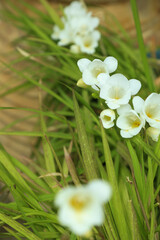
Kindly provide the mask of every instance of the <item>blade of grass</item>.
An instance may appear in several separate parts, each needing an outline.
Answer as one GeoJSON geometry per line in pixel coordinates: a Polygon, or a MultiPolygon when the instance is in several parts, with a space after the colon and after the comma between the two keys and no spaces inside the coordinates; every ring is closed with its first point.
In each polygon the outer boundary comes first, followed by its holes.
{"type": "Polygon", "coordinates": [[[137,7],[136,0],[130,0],[131,5],[132,9],[132,12],[134,20],[137,33],[138,42],[139,46],[140,53],[144,68],[144,72],[147,80],[148,86],[151,92],[154,92],[155,90],[154,82],[153,81],[150,67],[148,63],[147,56],[144,43],[143,38],[141,27],[138,11],[137,7]]]}
{"type": "Polygon", "coordinates": [[[5,226],[2,227],[7,231],[7,232],[11,234],[11,236],[15,237],[17,240],[22,240],[18,235],[18,234],[14,232],[14,231],[9,228],[5,226]]]}
{"type": "Polygon", "coordinates": [[[155,239],[157,240],[157,237],[155,237],[155,226],[156,224],[155,219],[155,215],[154,200],[154,192],[153,179],[153,175],[152,162],[150,156],[148,159],[148,183],[147,185],[149,189],[150,195],[149,193],[149,198],[151,209],[151,222],[150,229],[149,240],[153,240],[155,239]]]}
{"type": "Polygon", "coordinates": [[[5,215],[1,213],[0,214],[0,219],[5,223],[14,229],[18,232],[22,234],[25,237],[30,240],[42,240],[34,234],[21,224],[18,222],[5,215]]]}
{"type": "MultiPolygon", "coordinates": [[[[7,131],[9,132],[4,131],[0,131],[0,135],[18,136],[22,136],[37,137],[43,137],[43,133],[41,132],[37,132],[31,131],[33,132],[21,131],[22,132],[18,131],[13,131],[11,132],[7,131]]],[[[60,138],[64,139],[68,139],[71,140],[71,136],[68,134],[57,132],[59,133],[53,132],[47,132],[45,135],[49,137],[60,138]]]]}
{"type": "Polygon", "coordinates": [[[75,93],[73,92],[74,111],[76,121],[78,136],[82,153],[83,158],[83,162],[82,163],[84,167],[88,180],[90,180],[98,177],[97,171],[96,169],[96,165],[97,165],[94,161],[92,155],[91,148],[90,150],[90,145],[88,141],[87,133],[86,133],[84,124],[80,113],[80,109],[78,103],[76,99],[75,93]]]}
{"type": "Polygon", "coordinates": [[[137,144],[136,145],[140,146],[139,145],[143,147],[144,152],[157,162],[159,164],[160,164],[160,160],[156,155],[152,149],[152,147],[145,143],[141,137],[137,135],[136,137],[132,138],[132,141],[137,144]]]}
{"type": "Polygon", "coordinates": [[[73,181],[75,185],[79,185],[80,183],[78,176],[76,172],[76,168],[73,162],[73,160],[72,160],[70,155],[65,147],[64,148],[64,154],[67,165],[73,181]]]}
{"type": "Polygon", "coordinates": [[[144,204],[144,200],[145,192],[143,190],[145,189],[143,189],[145,185],[145,183],[143,183],[142,175],[141,170],[141,166],[140,166],[138,158],[136,153],[130,141],[131,140],[126,140],[127,146],[129,150],[131,158],[132,158],[132,163],[134,171],[134,175],[135,175],[136,182],[138,189],[140,195],[143,202],[144,204]]]}
{"type": "Polygon", "coordinates": [[[101,126],[102,141],[103,143],[104,154],[106,166],[107,176],[108,174],[108,179],[113,189],[113,194],[112,198],[110,202],[114,218],[115,219],[119,234],[121,239],[131,239],[131,236],[129,232],[128,226],[126,222],[124,213],[121,200],[119,189],[117,181],[115,172],[112,158],[106,135],[103,127],[101,126]]]}
{"type": "MultiPolygon", "coordinates": [[[[45,137],[46,133],[47,133],[47,129],[46,124],[44,118],[42,114],[40,114],[40,118],[41,130],[43,134],[42,139],[42,143],[44,154],[46,169],[49,172],[54,172],[52,173],[56,172],[56,169],[53,156],[52,152],[48,143],[45,137]]],[[[39,99],[40,109],[42,112],[42,93],[40,88],[39,90],[39,99]]],[[[40,83],[41,85],[41,80],[40,83]]],[[[48,140],[49,142],[49,139],[48,140]]]]}
{"type": "Polygon", "coordinates": [[[54,23],[60,27],[62,30],[63,26],[64,28],[63,23],[56,12],[53,8],[54,7],[52,7],[47,3],[48,2],[44,0],[40,0],[44,7],[45,7],[54,23]]]}

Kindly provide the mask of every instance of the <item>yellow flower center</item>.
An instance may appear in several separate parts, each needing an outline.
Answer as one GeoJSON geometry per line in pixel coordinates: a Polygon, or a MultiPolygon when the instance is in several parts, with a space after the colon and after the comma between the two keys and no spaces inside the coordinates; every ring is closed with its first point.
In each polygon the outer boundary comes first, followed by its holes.
{"type": "Polygon", "coordinates": [[[91,41],[86,41],[84,44],[85,47],[90,47],[91,43],[91,41]]]}
{"type": "Polygon", "coordinates": [[[80,211],[85,207],[86,207],[86,206],[88,203],[90,199],[89,198],[89,197],[84,196],[86,197],[84,197],[76,195],[71,198],[69,204],[70,202],[70,204],[75,210],[80,211]]]}
{"type": "Polygon", "coordinates": [[[136,128],[140,126],[140,121],[137,120],[132,123],[132,128],[136,128]]]}
{"type": "Polygon", "coordinates": [[[100,73],[106,73],[106,71],[104,67],[98,67],[94,69],[93,72],[94,77],[96,77],[97,78],[100,73]]]}
{"type": "Polygon", "coordinates": [[[102,118],[106,121],[111,121],[111,117],[110,116],[106,116],[106,115],[102,118]]]}
{"type": "Polygon", "coordinates": [[[118,100],[122,98],[125,92],[124,93],[124,89],[119,87],[114,86],[110,88],[109,97],[115,100],[118,100]]]}
{"type": "Polygon", "coordinates": [[[152,114],[147,112],[146,115],[150,118],[152,118],[152,114]]]}

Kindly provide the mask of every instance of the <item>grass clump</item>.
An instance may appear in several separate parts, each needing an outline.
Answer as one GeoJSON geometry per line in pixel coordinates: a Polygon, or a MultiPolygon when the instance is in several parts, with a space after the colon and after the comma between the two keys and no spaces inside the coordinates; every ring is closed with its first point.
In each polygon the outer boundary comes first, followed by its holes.
{"type": "Polygon", "coordinates": [[[77,81],[82,77],[76,62],[83,57],[92,60],[96,58],[103,60],[108,56],[113,56],[118,59],[119,65],[116,72],[122,72],[128,79],[133,78],[139,79],[143,86],[140,94],[144,99],[153,91],[158,91],[153,81],[154,73],[149,67],[143,43],[135,1],[131,0],[132,8],[138,36],[139,50],[133,50],[135,44],[120,25],[119,34],[105,27],[100,27],[102,35],[99,45],[95,54],[89,55],[83,53],[75,54],[65,47],[60,47],[50,38],[53,22],[61,27],[60,20],[56,12],[45,0],[41,1],[46,10],[45,14],[23,0],[15,6],[12,1],[7,1],[6,8],[7,17],[13,20],[17,26],[23,30],[25,35],[16,42],[19,55],[11,64],[2,63],[17,75],[19,79],[23,79],[23,83],[5,92],[2,96],[15,92],[27,86],[38,88],[39,98],[39,109],[31,108],[23,108],[1,107],[1,113],[7,109],[25,110],[31,113],[37,120],[38,130],[29,132],[25,131],[12,131],[12,127],[16,125],[17,121],[0,131],[0,135],[14,135],[38,138],[37,142],[28,164],[24,164],[21,160],[10,156],[1,145],[0,150],[0,179],[3,184],[2,193],[9,194],[8,201],[0,201],[0,219],[1,231],[0,238],[13,237],[17,239],[80,239],[84,238],[76,235],[60,224],[57,214],[57,210],[53,204],[56,194],[63,188],[71,184],[77,185],[84,184],[93,179],[100,178],[111,183],[113,195],[109,203],[104,206],[105,220],[103,226],[93,228],[92,234],[88,239],[104,239],[115,240],[140,239],[144,240],[159,239],[160,224],[159,211],[160,170],[159,165],[160,161],[159,140],[155,144],[146,134],[145,130],[141,131],[138,135],[130,139],[125,139],[121,137],[117,128],[105,130],[98,118],[99,114],[104,108],[104,103],[97,92],[90,88],[82,89],[76,86],[77,81]],[[30,15],[22,11],[24,7],[30,11],[30,15]],[[21,70],[17,67],[22,64],[21,70]],[[26,72],[25,65],[29,66],[26,72]]]}

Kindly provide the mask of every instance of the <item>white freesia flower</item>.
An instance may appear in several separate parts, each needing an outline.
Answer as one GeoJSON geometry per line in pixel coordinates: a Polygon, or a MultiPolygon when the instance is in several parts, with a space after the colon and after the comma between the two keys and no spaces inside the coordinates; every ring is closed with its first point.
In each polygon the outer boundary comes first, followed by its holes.
{"type": "Polygon", "coordinates": [[[77,35],[84,36],[89,34],[97,28],[99,24],[99,19],[97,17],[93,17],[92,18],[91,13],[87,13],[86,15],[82,17],[83,16],[76,16],[73,18],[68,19],[70,25],[72,29],[74,29],[77,35]]]}
{"type": "Polygon", "coordinates": [[[83,36],[77,35],[79,36],[75,37],[75,40],[74,41],[77,46],[79,46],[81,52],[87,53],[89,54],[93,54],[95,52],[95,48],[98,46],[98,42],[100,38],[100,34],[99,31],[93,31],[93,32],[87,35],[83,36]]]}
{"type": "Polygon", "coordinates": [[[58,43],[59,46],[65,46],[71,44],[70,50],[75,53],[84,52],[90,54],[91,54],[95,52],[95,48],[98,46],[98,42],[100,38],[100,32],[95,30],[99,24],[99,20],[97,17],[93,17],[91,12],[87,12],[85,5],[80,2],[76,1],[75,1],[65,8],[64,9],[64,15],[61,19],[65,28],[61,29],[57,26],[54,26],[53,31],[51,38],[54,40],[59,40],[58,43]]]}
{"type": "Polygon", "coordinates": [[[72,18],[78,16],[85,16],[87,13],[87,11],[84,5],[79,1],[73,1],[70,5],[64,8],[64,12],[66,17],[68,18],[72,18]]]}
{"type": "Polygon", "coordinates": [[[57,195],[55,200],[55,204],[59,207],[58,217],[61,224],[69,227],[71,231],[78,235],[85,235],[94,225],[98,226],[102,224],[104,220],[104,216],[103,209],[102,205],[110,199],[111,195],[111,188],[108,183],[101,180],[94,180],[85,186],[71,187],[67,187],[61,190],[57,195]]]}
{"type": "Polygon", "coordinates": [[[117,69],[118,63],[118,61],[113,57],[109,56],[103,61],[96,59],[92,61],[89,60],[85,58],[81,59],[77,62],[79,68],[82,73],[82,78],[83,80],[86,84],[91,86],[97,90],[98,90],[97,86],[100,87],[102,87],[105,83],[109,77],[109,74],[113,72],[117,69]],[[100,73],[105,73],[105,78],[101,79],[98,78],[99,74],[102,74],[100,73]]]}
{"type": "Polygon", "coordinates": [[[64,28],[60,31],[59,36],[59,40],[58,45],[61,46],[65,46],[71,43],[72,43],[73,40],[75,36],[75,32],[73,31],[68,23],[67,22],[64,26],[64,28]]]}
{"type": "Polygon", "coordinates": [[[134,97],[133,102],[135,109],[137,112],[141,112],[146,120],[149,124],[151,127],[160,129],[160,94],[154,93],[152,93],[147,97],[145,101],[141,98],[138,96],[134,97]]]}
{"type": "Polygon", "coordinates": [[[106,100],[106,104],[107,104],[109,108],[113,109],[117,109],[118,108],[122,105],[124,105],[128,103],[132,95],[134,95],[140,90],[141,86],[141,82],[135,79],[128,80],[124,75],[120,74],[115,74],[108,78],[108,75],[104,74],[100,74],[98,77],[99,82],[105,82],[105,84],[100,90],[100,97],[106,100]]]}
{"type": "Polygon", "coordinates": [[[160,134],[160,129],[155,128],[151,127],[150,127],[148,128],[147,128],[146,132],[148,136],[149,136],[153,139],[152,140],[157,142],[159,138],[160,134]]]}
{"type": "Polygon", "coordinates": [[[117,127],[119,127],[121,129],[120,133],[122,137],[126,138],[130,138],[136,135],[141,131],[142,127],[144,127],[145,123],[145,121],[143,117],[138,115],[136,111],[134,110],[128,110],[130,111],[123,112],[118,118],[116,123],[117,127]]]}
{"type": "Polygon", "coordinates": [[[107,110],[103,110],[100,115],[100,118],[102,122],[104,128],[108,129],[114,126],[114,122],[113,122],[115,119],[115,113],[114,111],[110,109],[105,109],[107,110]]]}

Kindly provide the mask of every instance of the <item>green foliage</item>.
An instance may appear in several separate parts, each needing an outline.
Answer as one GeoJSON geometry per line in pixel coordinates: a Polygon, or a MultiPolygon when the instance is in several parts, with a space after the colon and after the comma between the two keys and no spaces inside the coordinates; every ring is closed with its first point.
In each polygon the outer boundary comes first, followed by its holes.
{"type": "Polygon", "coordinates": [[[142,135],[126,141],[121,138],[117,129],[103,130],[98,118],[100,112],[103,108],[103,102],[97,98],[93,99],[91,89],[82,90],[76,87],[76,82],[81,76],[77,66],[77,60],[83,57],[91,59],[97,58],[104,59],[108,54],[117,58],[119,63],[118,71],[123,73],[129,78],[136,78],[142,81],[143,87],[140,95],[145,98],[154,88],[145,53],[135,1],[131,0],[136,26],[140,51],[134,50],[135,42],[131,40],[119,23],[114,19],[119,29],[119,34],[101,26],[102,38],[96,54],[92,56],[71,53],[67,48],[59,47],[50,37],[54,23],[62,25],[55,10],[45,1],[41,0],[48,13],[43,13],[25,1],[19,1],[16,6],[10,0],[6,1],[7,17],[13,20],[26,34],[14,44],[20,46],[18,58],[9,65],[3,62],[3,65],[15,73],[20,81],[17,86],[1,94],[2,97],[28,87],[38,87],[40,98],[40,109],[1,107],[1,115],[7,109],[14,110],[24,110],[31,113],[30,118],[36,117],[39,125],[39,130],[30,132],[12,130],[17,123],[25,121],[23,117],[0,129],[0,135],[13,135],[38,138],[34,151],[30,157],[32,161],[27,165],[7,153],[1,145],[0,150],[0,180],[3,184],[2,195],[9,191],[10,195],[8,201],[0,201],[0,224],[2,231],[0,238],[12,236],[16,239],[81,239],[70,233],[69,230],[60,225],[57,218],[57,211],[53,203],[56,193],[63,187],[69,184],[85,183],[91,179],[99,177],[110,182],[113,189],[113,196],[110,202],[104,206],[105,214],[105,221],[102,227],[93,229],[94,239],[123,240],[148,240],[159,239],[158,233],[160,229],[159,207],[160,173],[159,165],[160,161],[160,141],[155,145],[142,135]],[[24,14],[23,7],[27,8],[31,14],[24,14]],[[30,68],[25,69],[25,63],[29,64],[30,68]],[[42,101],[42,90],[46,94],[42,101]],[[140,54],[142,58],[140,62],[140,54]]]}

